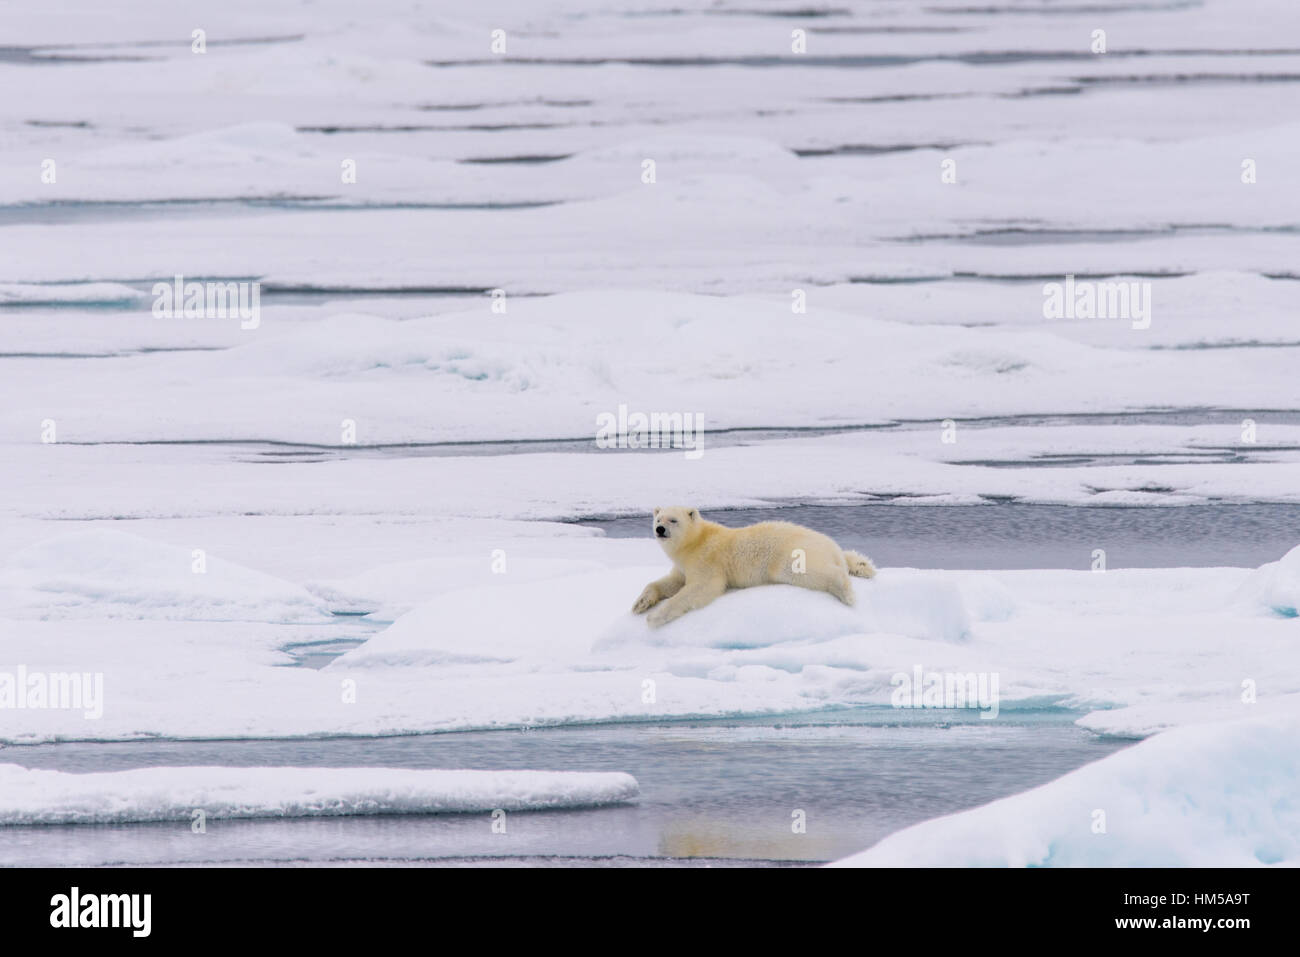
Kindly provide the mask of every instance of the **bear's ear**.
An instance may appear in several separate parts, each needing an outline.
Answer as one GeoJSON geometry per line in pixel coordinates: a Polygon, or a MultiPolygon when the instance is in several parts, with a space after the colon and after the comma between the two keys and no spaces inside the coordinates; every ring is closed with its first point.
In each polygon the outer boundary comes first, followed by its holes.
{"type": "Polygon", "coordinates": [[[663,507],[654,507],[652,515],[657,518],[659,514],[663,507]]]}
{"type": "Polygon", "coordinates": [[[698,513],[696,509],[692,509],[688,511],[688,516],[692,521],[698,518],[698,513]]]}

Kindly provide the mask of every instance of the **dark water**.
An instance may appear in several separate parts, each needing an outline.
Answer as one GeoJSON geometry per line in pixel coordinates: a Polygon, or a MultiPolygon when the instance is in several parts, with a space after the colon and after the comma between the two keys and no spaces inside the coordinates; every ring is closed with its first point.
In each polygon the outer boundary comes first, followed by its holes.
{"type": "MultiPolygon", "coordinates": [[[[802,506],[708,511],[705,517],[731,527],[772,520],[792,521],[822,531],[846,547],[862,551],[882,566],[958,569],[1091,568],[1093,550],[1104,549],[1108,568],[1255,566],[1275,560],[1300,543],[1300,504],[1223,504],[1170,507],[1093,507],[992,503],[968,506],[907,506],[879,504],[852,506],[802,506]]],[[[610,537],[650,537],[648,516],[582,521],[583,526],[602,528],[610,537]]]]}
{"type": "Polygon", "coordinates": [[[0,760],[32,767],[84,772],[167,765],[347,766],[627,771],[638,779],[642,792],[635,802],[610,808],[509,814],[506,834],[493,834],[489,814],[209,822],[206,835],[191,834],[188,813],[174,825],[0,827],[0,864],[208,863],[393,863],[571,865],[699,865],[741,861],[775,864],[826,861],[864,849],[895,830],[1034,787],[1124,746],[1080,730],[1064,712],[1004,712],[994,721],[981,721],[977,711],[918,712],[868,709],[773,718],[598,726],[359,739],[41,745],[3,749],[0,760]],[[792,833],[792,813],[804,811],[807,832],[792,833]]]}

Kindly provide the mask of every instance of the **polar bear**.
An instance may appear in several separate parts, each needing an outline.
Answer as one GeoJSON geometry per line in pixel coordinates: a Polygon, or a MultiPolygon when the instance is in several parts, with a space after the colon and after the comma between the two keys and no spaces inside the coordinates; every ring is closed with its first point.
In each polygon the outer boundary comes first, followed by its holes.
{"type": "Polygon", "coordinates": [[[730,528],[702,519],[697,509],[685,507],[662,507],[654,509],[652,527],[659,543],[674,565],[672,572],[646,586],[631,610],[638,614],[654,609],[646,618],[649,625],[656,628],[711,602],[730,588],[743,588],[765,584],[784,583],[827,592],[850,606],[856,599],[848,576],[873,578],[877,571],[869,559],[853,551],[844,551],[827,535],[787,522],[765,522],[741,528],[730,528]]]}

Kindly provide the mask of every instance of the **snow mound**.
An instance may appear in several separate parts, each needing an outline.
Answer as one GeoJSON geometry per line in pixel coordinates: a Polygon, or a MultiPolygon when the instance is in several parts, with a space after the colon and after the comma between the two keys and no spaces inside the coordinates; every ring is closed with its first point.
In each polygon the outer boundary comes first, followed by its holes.
{"type": "Polygon", "coordinates": [[[957,582],[962,600],[973,619],[977,621],[1006,621],[1015,616],[1018,610],[1019,602],[1011,590],[990,575],[983,574],[961,576],[957,582]]]}
{"type": "Polygon", "coordinates": [[[885,633],[926,640],[957,642],[966,639],[971,623],[957,585],[936,576],[887,569],[872,581],[854,580],[858,603],[851,609],[828,595],[791,586],[777,585],[730,591],[712,603],[658,629],[649,628],[643,616],[632,615],[628,610],[646,583],[664,574],[664,568],[635,567],[545,580],[464,589],[441,595],[417,607],[364,645],[340,657],[330,668],[352,667],[506,663],[521,660],[579,663],[593,652],[633,650],[637,647],[758,648],[793,642],[823,642],[850,635],[885,633]]]}
{"type": "Polygon", "coordinates": [[[1300,712],[1283,715],[1188,726],[1160,734],[1035,789],[972,810],[915,825],[885,839],[868,850],[838,862],[835,866],[1208,866],[1225,867],[1300,863],[1300,712]],[[1093,831],[1103,812],[1105,833],[1093,831]]]}
{"type": "Polygon", "coordinates": [[[0,565],[0,613],[14,618],[153,618],[219,621],[323,621],[331,617],[323,605],[298,585],[209,555],[196,556],[195,551],[116,531],[97,529],[55,537],[19,550],[0,565]]]}
{"type": "Polygon", "coordinates": [[[1246,603],[1257,607],[1261,606],[1277,614],[1287,617],[1300,617],[1300,546],[1291,549],[1279,561],[1261,565],[1241,586],[1236,596],[1246,603]]]}
{"type": "Polygon", "coordinates": [[[610,626],[597,641],[597,647],[610,647],[634,643],[715,648],[758,648],[799,641],[821,642],[856,634],[886,633],[925,640],[960,642],[969,634],[970,620],[957,585],[937,577],[907,574],[905,570],[885,570],[872,581],[853,579],[857,603],[851,608],[825,594],[793,586],[777,585],[730,591],[708,605],[658,629],[649,629],[641,617],[623,617],[610,626]]]}
{"type": "Polygon", "coordinates": [[[650,628],[643,616],[623,616],[610,625],[597,640],[596,648],[642,645],[711,648],[763,648],[794,641],[822,641],[876,630],[871,619],[859,607],[849,608],[830,596],[787,585],[774,585],[727,592],[710,604],[657,629],[650,628]]]}
{"type": "Polygon", "coordinates": [[[207,819],[273,818],[530,810],[598,806],[627,801],[638,795],[638,782],[626,773],[541,771],[419,770],[380,768],[163,767],[85,774],[30,769],[8,763],[0,766],[0,825],[105,824],[191,820],[194,810],[202,810],[207,819]]]}
{"type": "Polygon", "coordinates": [[[327,666],[332,670],[352,667],[500,663],[522,659],[572,659],[586,655],[594,638],[613,616],[627,613],[648,578],[643,569],[624,569],[545,580],[482,586],[451,591],[422,604],[377,635],[327,666]]]}

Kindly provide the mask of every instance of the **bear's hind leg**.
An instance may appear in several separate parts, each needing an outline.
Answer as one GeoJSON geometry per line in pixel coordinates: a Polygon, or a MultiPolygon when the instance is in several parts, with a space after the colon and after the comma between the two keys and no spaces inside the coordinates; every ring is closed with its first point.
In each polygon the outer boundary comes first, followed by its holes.
{"type": "Polygon", "coordinates": [[[851,581],[847,574],[835,576],[827,590],[844,604],[852,607],[856,600],[856,595],[853,589],[851,581]]]}
{"type": "Polygon", "coordinates": [[[808,589],[826,592],[850,607],[855,604],[856,597],[847,570],[841,566],[827,569],[810,569],[806,573],[789,576],[787,583],[808,589]]]}

